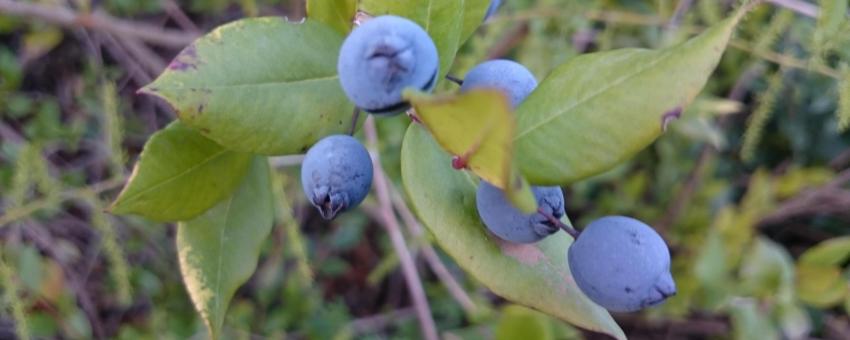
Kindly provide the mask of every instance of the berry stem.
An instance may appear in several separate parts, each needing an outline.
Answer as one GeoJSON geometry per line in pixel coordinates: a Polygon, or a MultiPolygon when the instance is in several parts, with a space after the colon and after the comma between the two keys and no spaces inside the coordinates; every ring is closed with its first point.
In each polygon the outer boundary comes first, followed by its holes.
{"type": "Polygon", "coordinates": [[[353,113],[351,124],[349,131],[349,136],[353,136],[356,130],[360,114],[361,111],[359,107],[355,107],[353,113]]]}
{"type": "Polygon", "coordinates": [[[458,78],[451,75],[446,75],[445,77],[446,79],[455,83],[460,86],[462,86],[464,81],[463,79],[458,78]]]}
{"type": "Polygon", "coordinates": [[[549,222],[563,230],[575,239],[579,238],[580,232],[575,229],[571,226],[567,225],[557,218],[550,213],[546,211],[542,208],[538,208],[538,212],[549,220],[549,222]]]}

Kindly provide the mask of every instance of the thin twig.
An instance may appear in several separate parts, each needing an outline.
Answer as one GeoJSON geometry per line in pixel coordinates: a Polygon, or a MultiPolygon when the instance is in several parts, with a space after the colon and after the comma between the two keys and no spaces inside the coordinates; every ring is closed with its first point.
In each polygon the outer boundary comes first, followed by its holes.
{"type": "Polygon", "coordinates": [[[300,166],[306,156],[302,154],[297,154],[299,155],[295,155],[277,156],[269,157],[270,162],[274,168],[283,168],[293,166],[300,166]]]}
{"type": "Polygon", "coordinates": [[[751,43],[742,40],[732,39],[729,44],[732,47],[748,53],[752,55],[782,66],[798,69],[812,71],[836,79],[841,79],[842,75],[841,72],[826,66],[820,65],[812,65],[804,61],[791,56],[771,51],[760,51],[753,48],[751,43]]]}
{"type": "Polygon", "coordinates": [[[375,175],[373,183],[378,199],[383,224],[386,228],[400,262],[405,279],[424,338],[428,340],[438,340],[438,335],[436,326],[431,314],[429,304],[413,259],[406,244],[397,219],[393,211],[389,190],[389,184],[385,176],[380,162],[378,150],[378,138],[373,116],[369,115],[366,120],[364,128],[373,162],[375,175]]]}
{"type": "Polygon", "coordinates": [[[347,328],[352,332],[354,336],[362,334],[375,333],[388,327],[395,323],[408,319],[415,316],[414,310],[411,308],[403,308],[387,313],[370,316],[354,320],[347,325],[347,328]]]}
{"type": "Polygon", "coordinates": [[[493,46],[489,50],[486,57],[487,60],[501,58],[508,54],[511,50],[522,42],[529,33],[529,26],[528,22],[522,22],[518,24],[493,46]]]}
{"type": "Polygon", "coordinates": [[[793,198],[786,201],[769,215],[765,216],[759,221],[758,225],[764,226],[778,224],[789,220],[795,217],[819,214],[842,215],[850,218],[850,191],[841,188],[850,182],[850,168],[839,173],[828,183],[815,189],[811,189],[804,191],[793,198]]]}
{"type": "MultiPolygon", "coordinates": [[[[461,306],[467,314],[475,314],[477,307],[463,288],[452,275],[440,259],[436,251],[431,244],[427,242],[422,242],[421,247],[422,253],[427,263],[437,277],[452,296],[461,306]]],[[[413,214],[401,195],[394,187],[391,187],[391,192],[393,204],[396,209],[413,237],[418,239],[424,236],[424,230],[419,222],[413,214]]]]}
{"type": "Polygon", "coordinates": [[[118,40],[140,65],[144,66],[144,67],[150,76],[154,77],[163,72],[167,65],[166,61],[158,55],[147,46],[139,40],[134,38],[125,37],[125,38],[118,40]]]}
{"type": "Polygon", "coordinates": [[[669,20],[666,26],[666,31],[671,32],[677,30],[685,14],[690,8],[692,4],[692,0],[682,0],[678,2],[673,14],[669,20]]]}
{"type": "Polygon", "coordinates": [[[194,41],[198,36],[198,34],[166,29],[153,25],[117,19],[103,12],[85,13],[77,13],[65,7],[44,5],[33,3],[8,0],[0,0],[0,13],[7,15],[29,18],[35,18],[55,24],[71,28],[81,27],[104,31],[123,36],[132,37],[161,46],[175,48],[182,48],[194,41]]]}
{"type": "Polygon", "coordinates": [[[129,52],[112,34],[101,34],[105,43],[103,45],[107,52],[112,55],[127,72],[134,82],[140,87],[144,86],[151,82],[152,78],[148,71],[146,71],[143,64],[134,61],[129,52]]]}
{"type": "Polygon", "coordinates": [[[170,18],[171,17],[183,30],[195,33],[199,33],[201,31],[199,28],[186,14],[174,0],[163,0],[163,8],[170,18]]]}
{"type": "MultiPolygon", "coordinates": [[[[717,149],[706,145],[702,145],[698,159],[688,175],[682,188],[677,192],[675,196],[670,202],[663,217],[654,225],[656,229],[661,235],[665,235],[668,228],[678,221],[680,216],[689,205],[694,195],[703,182],[707,164],[717,153],[717,149]]],[[[728,99],[735,101],[741,101],[753,83],[764,71],[764,67],[760,63],[756,63],[749,66],[737,80],[727,96],[728,99]]]]}
{"type": "Polygon", "coordinates": [[[806,16],[814,18],[818,18],[820,10],[818,6],[813,4],[797,0],[768,0],[766,1],[777,6],[782,7],[806,16]]]}

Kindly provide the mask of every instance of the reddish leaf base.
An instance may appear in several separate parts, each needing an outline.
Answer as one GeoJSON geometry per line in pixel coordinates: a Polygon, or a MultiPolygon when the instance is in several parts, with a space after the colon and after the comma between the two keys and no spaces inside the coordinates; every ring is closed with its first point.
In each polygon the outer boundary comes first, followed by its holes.
{"type": "Polygon", "coordinates": [[[468,165],[468,161],[467,157],[458,156],[454,156],[452,159],[452,167],[457,170],[459,170],[466,169],[468,165]]]}

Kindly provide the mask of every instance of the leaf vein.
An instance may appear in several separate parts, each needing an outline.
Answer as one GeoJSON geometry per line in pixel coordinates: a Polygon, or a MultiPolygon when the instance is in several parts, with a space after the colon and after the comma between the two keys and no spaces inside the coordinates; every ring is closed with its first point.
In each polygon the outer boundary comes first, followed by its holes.
{"type": "Polygon", "coordinates": [[[147,188],[127,197],[123,200],[121,200],[125,202],[132,201],[141,196],[159,188],[164,185],[169,183],[211,162],[230,150],[224,149],[204,159],[200,162],[167,179],[158,183],[152,185],[147,188]]]}
{"type": "Polygon", "coordinates": [[[230,211],[234,200],[232,195],[228,202],[224,217],[224,225],[219,234],[219,246],[217,260],[217,264],[216,279],[214,284],[215,298],[214,309],[213,309],[216,319],[212,321],[216,323],[216,327],[218,327],[218,319],[221,312],[219,309],[221,305],[222,296],[221,287],[221,282],[223,262],[223,254],[225,234],[227,229],[230,225],[229,221],[230,217],[230,211]]]}
{"type": "Polygon", "coordinates": [[[586,103],[592,100],[610,90],[617,87],[639,75],[650,70],[663,61],[666,61],[669,57],[673,55],[676,49],[671,49],[665,52],[660,57],[641,68],[639,68],[634,72],[623,76],[606,86],[577,101],[572,105],[562,110],[542,119],[541,121],[518,133],[514,139],[515,141],[520,139],[529,133],[568,113],[577,107],[586,103]]]}
{"type": "Polygon", "coordinates": [[[331,75],[333,76],[328,76],[316,78],[302,79],[291,81],[272,81],[253,83],[239,83],[235,84],[213,85],[205,85],[197,87],[185,86],[176,87],[160,86],[154,86],[161,89],[162,88],[176,89],[181,88],[194,88],[217,89],[227,88],[244,87],[256,86],[285,85],[290,85],[300,83],[316,81],[323,81],[335,79],[338,79],[338,75],[331,75]]]}

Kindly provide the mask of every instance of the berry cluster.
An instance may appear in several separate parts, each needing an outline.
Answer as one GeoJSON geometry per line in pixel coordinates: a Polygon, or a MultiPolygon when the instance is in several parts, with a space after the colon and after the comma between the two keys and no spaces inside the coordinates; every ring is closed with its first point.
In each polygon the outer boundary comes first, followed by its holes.
{"type": "MultiPolygon", "coordinates": [[[[519,243],[535,243],[563,229],[576,238],[569,250],[569,266],[578,286],[591,300],[612,311],[634,311],[660,303],[677,291],[670,270],[670,255],[666,243],[652,228],[635,219],[618,216],[604,217],[593,222],[580,233],[560,221],[566,215],[564,194],[560,187],[531,187],[538,204],[538,212],[525,215],[510,203],[502,190],[482,180],[475,197],[478,214],[489,231],[504,241],[519,243]]],[[[439,73],[439,60],[437,50],[431,38],[419,25],[405,18],[387,15],[373,18],[353,30],[342,45],[338,61],[339,78],[344,92],[357,108],[373,114],[385,115],[398,114],[411,106],[402,97],[403,89],[412,88],[424,91],[432,91],[439,73]]],[[[334,135],[322,139],[309,150],[302,165],[302,187],[309,200],[325,219],[329,219],[360,204],[367,194],[372,183],[373,169],[369,153],[355,138],[345,135],[334,135]]],[[[506,95],[512,108],[516,108],[537,86],[536,78],[523,66],[510,60],[491,60],[475,66],[461,83],[461,93],[476,88],[498,89],[506,95]]],[[[499,1],[493,0],[487,14],[488,18],[497,9],[499,1]]]]}

